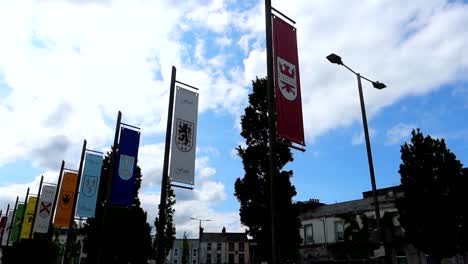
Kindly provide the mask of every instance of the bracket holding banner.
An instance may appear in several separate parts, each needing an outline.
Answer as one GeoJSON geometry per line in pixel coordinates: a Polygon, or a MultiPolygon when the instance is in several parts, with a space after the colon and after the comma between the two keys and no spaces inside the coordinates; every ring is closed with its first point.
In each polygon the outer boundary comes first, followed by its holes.
{"type": "Polygon", "coordinates": [[[178,185],[176,184],[170,183],[170,186],[184,189],[192,190],[195,189],[191,186],[178,185]]]}

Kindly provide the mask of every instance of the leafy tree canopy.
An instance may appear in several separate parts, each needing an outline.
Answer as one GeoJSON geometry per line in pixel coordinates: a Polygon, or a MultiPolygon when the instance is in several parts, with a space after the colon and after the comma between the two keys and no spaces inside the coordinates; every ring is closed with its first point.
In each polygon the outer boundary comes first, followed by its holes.
{"type": "MultiPolygon", "coordinates": [[[[249,96],[249,105],[245,108],[245,112],[241,119],[241,136],[245,138],[246,147],[240,146],[236,149],[242,160],[245,173],[244,177],[237,179],[235,183],[235,195],[240,203],[240,217],[243,224],[248,227],[247,232],[258,244],[259,249],[258,256],[266,261],[271,255],[271,234],[269,209],[270,205],[269,199],[270,195],[268,168],[268,129],[267,98],[266,94],[267,84],[267,78],[257,79],[253,83],[253,91],[249,96]]],[[[282,168],[289,162],[293,161],[292,153],[287,146],[287,142],[279,139],[275,149],[276,168],[278,180],[277,196],[277,212],[279,212],[278,223],[279,243],[281,258],[280,262],[296,261],[299,247],[301,240],[299,233],[300,222],[298,216],[298,209],[292,202],[292,198],[296,195],[296,191],[290,180],[293,175],[293,171],[286,171],[282,168]]]]}
{"type": "Polygon", "coordinates": [[[467,175],[463,175],[461,162],[456,157],[447,147],[444,139],[434,139],[429,136],[425,136],[419,129],[412,131],[411,142],[401,146],[401,156],[402,162],[399,169],[401,184],[404,195],[396,201],[399,212],[401,225],[405,230],[408,241],[424,252],[433,256],[438,259],[452,256],[458,252],[462,252],[462,232],[466,232],[468,222],[466,204],[467,198],[467,175]]]}

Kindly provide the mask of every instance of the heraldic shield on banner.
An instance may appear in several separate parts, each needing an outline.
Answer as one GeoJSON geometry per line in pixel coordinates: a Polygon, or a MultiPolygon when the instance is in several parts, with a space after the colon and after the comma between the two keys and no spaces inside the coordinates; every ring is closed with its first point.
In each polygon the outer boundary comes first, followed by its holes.
{"type": "Polygon", "coordinates": [[[189,121],[178,118],[177,121],[176,128],[177,126],[176,135],[176,144],[178,149],[183,152],[188,152],[192,149],[193,145],[193,139],[194,123],[189,121]]]}
{"type": "Polygon", "coordinates": [[[176,88],[176,96],[174,104],[174,121],[172,127],[171,152],[169,176],[170,180],[176,182],[192,185],[194,184],[195,165],[196,143],[197,128],[198,108],[198,93],[179,87],[176,88]]]}
{"type": "Polygon", "coordinates": [[[127,207],[133,204],[135,192],[135,177],[137,165],[139,145],[141,132],[121,125],[117,154],[118,156],[114,166],[111,200],[110,202],[114,205],[127,207]]]}
{"type": "Polygon", "coordinates": [[[100,179],[102,167],[103,159],[102,155],[87,152],[85,157],[85,161],[82,173],[83,177],[80,184],[81,184],[80,191],[77,204],[76,213],[78,215],[81,217],[94,217],[96,205],[97,193],[99,186],[100,179]]]}
{"type": "Polygon", "coordinates": [[[281,137],[301,145],[305,146],[303,123],[299,68],[297,46],[296,29],[292,26],[276,16],[273,16],[273,33],[275,86],[275,94],[277,134],[281,137]]]}
{"type": "Polygon", "coordinates": [[[51,215],[53,204],[55,198],[56,186],[47,185],[42,187],[42,190],[39,202],[39,204],[34,225],[34,232],[41,233],[47,233],[49,228],[49,223],[51,215]]]}

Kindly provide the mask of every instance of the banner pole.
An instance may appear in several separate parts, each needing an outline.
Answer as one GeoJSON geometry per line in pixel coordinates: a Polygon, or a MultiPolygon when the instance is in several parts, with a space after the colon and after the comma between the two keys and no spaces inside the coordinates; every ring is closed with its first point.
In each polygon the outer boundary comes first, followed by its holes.
{"type": "Polygon", "coordinates": [[[33,238],[32,237],[35,224],[35,220],[37,211],[40,201],[41,189],[42,189],[43,181],[44,176],[42,175],[41,174],[41,178],[39,187],[37,196],[37,200],[34,211],[32,222],[31,228],[29,236],[29,239],[33,238]]]}
{"type": "Polygon", "coordinates": [[[8,203],[5,215],[6,219],[5,225],[0,235],[0,247],[1,247],[3,242],[3,238],[5,231],[7,227],[8,222],[8,218],[9,212],[10,204],[8,203]]]}
{"type": "Polygon", "coordinates": [[[73,225],[75,218],[76,202],[78,197],[78,193],[80,185],[82,170],[83,163],[86,150],[87,140],[86,142],[86,138],[83,142],[81,157],[79,165],[78,172],[77,183],[75,189],[75,194],[74,199],[72,203],[72,209],[68,231],[67,238],[66,237],[65,252],[64,257],[68,259],[68,255],[70,252],[70,244],[72,243],[70,239],[71,234],[74,228],[73,225]]]}
{"type": "Polygon", "coordinates": [[[60,191],[62,179],[63,177],[63,173],[65,165],[65,161],[63,160],[62,160],[57,186],[55,194],[54,200],[51,211],[51,216],[49,220],[49,234],[51,234],[51,241],[53,237],[53,224],[54,216],[56,209],[59,191],[60,191]]]}
{"type": "Polygon", "coordinates": [[[97,229],[101,234],[99,237],[101,243],[98,243],[97,263],[106,263],[102,260],[103,256],[103,249],[105,242],[104,238],[105,234],[104,230],[105,228],[105,223],[107,216],[111,198],[112,190],[112,182],[115,160],[117,159],[118,141],[120,130],[122,114],[119,110],[117,119],[115,132],[114,141],[112,148],[112,154],[110,157],[110,165],[109,173],[107,177],[106,189],[105,198],[105,202],[103,208],[103,212],[100,224],[100,228],[97,229]]]}
{"type": "Polygon", "coordinates": [[[11,234],[13,227],[14,219],[15,217],[18,204],[19,196],[17,196],[14,209],[13,211],[12,220],[10,224],[10,228],[8,234],[6,244],[6,246],[8,246],[10,238],[11,238],[11,234]]]}
{"type": "Polygon", "coordinates": [[[165,146],[164,160],[163,167],[161,189],[161,195],[159,207],[159,226],[157,227],[156,256],[156,264],[163,264],[165,257],[162,248],[163,239],[166,222],[166,203],[167,193],[168,177],[169,157],[171,136],[172,124],[173,112],[174,98],[176,75],[176,67],[172,66],[171,78],[169,99],[168,110],[168,115],[166,131],[165,146]]]}
{"type": "Polygon", "coordinates": [[[273,46],[272,23],[271,0],[265,0],[265,12],[266,34],[267,72],[267,88],[268,110],[268,136],[269,146],[268,150],[269,164],[270,188],[270,206],[271,228],[271,264],[278,264],[280,257],[279,248],[277,242],[280,238],[279,237],[276,209],[276,194],[277,182],[275,155],[276,134],[275,121],[275,107],[273,65],[273,46]]]}
{"type": "Polygon", "coordinates": [[[27,205],[27,203],[29,195],[30,188],[28,187],[26,195],[24,204],[24,208],[22,217],[19,230],[19,236],[18,234],[19,238],[17,239],[21,239],[20,236],[21,238],[21,233],[23,224],[26,211],[27,205]]]}

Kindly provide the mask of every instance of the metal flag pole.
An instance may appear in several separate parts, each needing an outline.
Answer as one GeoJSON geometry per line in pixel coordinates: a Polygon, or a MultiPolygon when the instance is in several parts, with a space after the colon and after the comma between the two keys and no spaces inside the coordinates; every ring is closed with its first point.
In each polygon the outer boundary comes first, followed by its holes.
{"type": "Polygon", "coordinates": [[[7,228],[8,220],[8,216],[9,212],[10,204],[8,204],[7,207],[5,215],[6,219],[5,225],[0,235],[0,246],[2,246],[3,238],[5,231],[7,228]]]}
{"type": "Polygon", "coordinates": [[[49,220],[49,234],[51,235],[50,237],[52,240],[53,234],[53,224],[54,216],[56,209],[58,198],[59,193],[61,186],[62,179],[63,177],[63,173],[65,165],[65,161],[63,160],[62,160],[58,181],[55,194],[54,200],[51,211],[51,216],[49,220]]]}
{"type": "Polygon", "coordinates": [[[86,150],[87,140],[86,142],[86,138],[83,142],[81,157],[79,165],[78,172],[77,183],[75,189],[75,194],[74,198],[72,202],[72,209],[69,226],[65,247],[65,253],[64,255],[66,259],[68,255],[69,254],[72,241],[70,239],[71,234],[74,228],[73,226],[75,218],[75,213],[78,195],[81,179],[83,163],[86,150]]]}
{"type": "Polygon", "coordinates": [[[97,263],[104,263],[102,258],[104,257],[103,250],[104,252],[104,239],[105,233],[104,231],[105,227],[105,223],[107,216],[111,198],[112,190],[113,175],[115,160],[117,159],[118,143],[119,136],[120,132],[121,121],[122,115],[121,111],[118,111],[118,115],[117,120],[115,132],[114,141],[112,148],[112,154],[110,157],[110,167],[109,172],[107,178],[105,198],[105,204],[104,202],[103,212],[100,224],[100,228],[97,229],[101,234],[98,238],[102,241],[98,245],[97,263]]]}
{"type": "Polygon", "coordinates": [[[9,245],[10,237],[11,239],[11,234],[13,227],[14,219],[15,217],[18,204],[19,196],[17,196],[14,208],[12,217],[12,221],[11,221],[9,230],[7,238],[6,245],[7,246],[9,245]]]}
{"type": "Polygon", "coordinates": [[[271,0],[265,0],[265,12],[266,34],[267,72],[267,88],[268,110],[268,140],[269,144],[268,153],[269,165],[270,187],[270,206],[271,228],[271,264],[278,264],[280,256],[279,248],[277,242],[279,241],[278,222],[276,211],[276,194],[277,182],[275,155],[276,134],[275,121],[275,111],[273,69],[273,46],[272,25],[271,0]]]}
{"type": "Polygon", "coordinates": [[[165,256],[162,248],[164,229],[166,222],[166,214],[165,210],[166,208],[167,186],[169,184],[168,175],[170,145],[172,124],[173,112],[174,96],[176,76],[176,68],[172,66],[170,89],[168,109],[168,115],[166,131],[165,146],[164,160],[163,167],[161,189],[161,195],[159,207],[159,225],[157,228],[157,241],[156,264],[163,264],[165,256]]]}
{"type": "Polygon", "coordinates": [[[23,224],[26,211],[27,205],[29,194],[30,188],[28,187],[25,199],[24,206],[23,214],[21,220],[19,231],[19,237],[21,236],[22,226],[23,224]]]}
{"type": "Polygon", "coordinates": [[[37,210],[40,202],[41,188],[42,190],[43,180],[44,176],[42,175],[41,174],[41,178],[38,191],[37,197],[37,201],[35,207],[32,221],[32,225],[30,230],[29,239],[33,238],[32,237],[35,223],[35,221],[37,210]]]}

